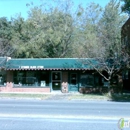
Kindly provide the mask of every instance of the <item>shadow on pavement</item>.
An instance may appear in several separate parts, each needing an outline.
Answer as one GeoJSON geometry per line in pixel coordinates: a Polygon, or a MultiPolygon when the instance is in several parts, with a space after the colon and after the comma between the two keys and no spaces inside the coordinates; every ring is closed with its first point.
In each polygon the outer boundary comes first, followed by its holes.
{"type": "Polygon", "coordinates": [[[110,96],[109,97],[111,101],[122,102],[130,102],[130,94],[113,94],[110,96]]]}

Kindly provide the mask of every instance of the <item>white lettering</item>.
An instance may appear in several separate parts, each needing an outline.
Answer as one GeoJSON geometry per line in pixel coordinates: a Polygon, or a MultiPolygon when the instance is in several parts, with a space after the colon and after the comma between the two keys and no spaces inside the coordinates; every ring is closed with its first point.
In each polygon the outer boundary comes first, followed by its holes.
{"type": "Polygon", "coordinates": [[[44,68],[44,66],[37,66],[37,68],[44,68]]]}
{"type": "Polygon", "coordinates": [[[124,127],[126,128],[130,128],[130,125],[129,120],[128,122],[124,122],[124,127]]]}
{"type": "Polygon", "coordinates": [[[41,69],[45,67],[43,66],[19,66],[19,68],[23,69],[32,68],[30,69],[36,68],[41,69]]]}
{"type": "Polygon", "coordinates": [[[36,66],[30,66],[30,68],[36,68],[36,66]]]}
{"type": "Polygon", "coordinates": [[[20,67],[24,69],[29,68],[29,66],[22,66],[20,67]]]}

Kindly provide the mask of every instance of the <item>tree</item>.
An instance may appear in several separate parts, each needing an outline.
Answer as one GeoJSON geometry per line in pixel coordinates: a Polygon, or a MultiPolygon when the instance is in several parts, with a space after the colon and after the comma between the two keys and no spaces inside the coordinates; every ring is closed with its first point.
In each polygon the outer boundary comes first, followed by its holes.
{"type": "Polygon", "coordinates": [[[104,53],[101,53],[101,54],[103,61],[100,62],[102,63],[106,63],[104,67],[106,68],[106,72],[108,73],[108,78],[105,77],[107,76],[103,77],[107,79],[106,80],[110,81],[112,77],[116,70],[117,73],[117,66],[118,68],[118,72],[124,65],[124,61],[123,64],[121,58],[125,57],[124,56],[122,52],[121,35],[120,33],[121,29],[122,26],[127,17],[124,15],[119,15],[120,13],[120,3],[115,1],[116,0],[111,0],[105,8],[102,19],[101,19],[100,23],[101,31],[101,35],[100,40],[104,48],[104,51],[101,51],[104,53]],[[108,62],[113,62],[109,64],[105,62],[109,60],[107,59],[112,59],[108,62]]]}
{"type": "MultiPolygon", "coordinates": [[[[102,16],[97,25],[95,34],[95,38],[91,39],[94,41],[95,39],[95,44],[89,44],[92,45],[93,49],[92,50],[90,45],[90,49],[88,46],[88,43],[86,42],[86,50],[87,51],[83,52],[83,56],[88,58],[87,60],[81,61],[85,64],[89,64],[90,65],[110,84],[112,78],[124,68],[127,58],[125,61],[121,59],[125,58],[124,57],[124,53],[123,55],[122,50],[120,31],[123,24],[126,19],[127,18],[122,15],[119,15],[120,11],[120,4],[114,0],[111,0],[106,6],[102,16]],[[94,58],[98,65],[93,63],[89,58],[92,58],[94,58]],[[90,50],[90,52],[89,53],[89,48],[90,50]]],[[[109,84],[109,91],[111,86],[109,84]]],[[[86,41],[89,39],[87,37],[86,41]]],[[[93,35],[93,33],[90,34],[93,35]]],[[[86,29],[87,30],[88,26],[86,29]]],[[[94,32],[93,30],[92,32],[94,32]]]]}
{"type": "Polygon", "coordinates": [[[21,57],[22,59],[23,55],[25,55],[23,52],[24,49],[25,51],[26,45],[25,43],[28,41],[28,36],[25,32],[26,26],[25,27],[26,23],[24,20],[24,18],[23,18],[19,15],[15,17],[13,17],[11,18],[11,22],[13,30],[12,33],[12,37],[11,42],[10,40],[12,46],[15,51],[12,53],[11,57],[21,57]]]}
{"type": "Polygon", "coordinates": [[[11,56],[9,55],[13,52],[13,48],[11,46],[10,41],[12,38],[12,26],[10,21],[8,21],[5,17],[1,17],[3,18],[0,18],[0,56],[3,56],[1,57],[6,56],[11,56]]]}
{"type": "MultiPolygon", "coordinates": [[[[39,6],[37,6],[30,8],[29,15],[28,19],[25,21],[21,23],[19,19],[17,19],[18,22],[15,22],[15,26],[16,26],[20,24],[22,28],[20,32],[18,32],[17,37],[18,35],[20,46],[19,44],[20,48],[19,47],[16,53],[18,58],[19,57],[32,57],[37,58],[56,57],[60,58],[61,57],[65,57],[70,56],[71,51],[71,47],[73,43],[72,38],[73,40],[73,19],[71,14],[69,10],[70,10],[70,2],[68,1],[66,1],[62,7],[61,9],[61,5],[63,3],[59,3],[59,5],[54,7],[52,6],[47,7],[44,3],[39,6]]],[[[17,28],[17,31],[18,29],[19,25],[17,28]]]]}
{"type": "Polygon", "coordinates": [[[52,13],[48,18],[49,27],[46,31],[45,38],[46,40],[45,47],[49,57],[64,57],[69,56],[71,51],[71,47],[73,43],[72,36],[73,38],[73,19],[71,15],[66,12],[65,13],[61,11],[56,9],[52,13]]]}
{"type": "Polygon", "coordinates": [[[124,3],[121,8],[123,12],[125,12],[129,14],[130,14],[130,1],[128,0],[120,0],[124,2],[124,3]]]}
{"type": "Polygon", "coordinates": [[[14,51],[13,47],[12,46],[10,40],[11,42],[12,37],[13,27],[12,29],[11,21],[8,21],[7,18],[3,17],[1,17],[0,20],[0,70],[5,67],[5,62],[7,59],[7,57],[11,57],[10,56],[14,51]]]}
{"type": "Polygon", "coordinates": [[[77,16],[75,26],[75,34],[73,50],[73,57],[83,57],[85,58],[88,54],[89,59],[90,58],[95,56],[91,53],[94,51],[96,51],[99,46],[98,38],[97,36],[98,34],[98,30],[99,26],[98,25],[100,18],[101,17],[102,9],[99,5],[94,3],[91,3],[87,5],[85,9],[81,6],[79,6],[79,8],[77,12],[77,16]]]}

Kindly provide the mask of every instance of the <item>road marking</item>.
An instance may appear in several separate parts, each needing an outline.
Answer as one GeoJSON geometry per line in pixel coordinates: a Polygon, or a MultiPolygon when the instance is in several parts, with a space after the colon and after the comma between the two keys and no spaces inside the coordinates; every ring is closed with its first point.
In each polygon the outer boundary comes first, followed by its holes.
{"type": "MultiPolygon", "coordinates": [[[[96,120],[94,119],[103,120],[119,120],[121,117],[119,116],[92,116],[94,115],[90,116],[92,115],[86,116],[72,115],[47,115],[43,114],[45,115],[41,114],[43,115],[39,114],[41,115],[37,114],[4,114],[0,113],[0,118],[4,117],[7,118],[45,118],[43,119],[47,118],[51,118],[54,119],[54,118],[61,119],[92,119],[96,120]]],[[[130,119],[130,117],[126,116],[127,117],[123,117],[124,118],[127,120],[128,119],[130,119]]]]}

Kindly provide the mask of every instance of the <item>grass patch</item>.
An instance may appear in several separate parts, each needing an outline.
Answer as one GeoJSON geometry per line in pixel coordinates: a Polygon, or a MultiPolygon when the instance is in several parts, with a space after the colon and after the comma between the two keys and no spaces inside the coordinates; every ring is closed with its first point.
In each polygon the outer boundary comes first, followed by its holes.
{"type": "Polygon", "coordinates": [[[45,94],[26,94],[12,93],[0,93],[0,98],[36,98],[45,99],[49,97],[51,95],[45,94]]]}
{"type": "Polygon", "coordinates": [[[98,94],[100,95],[96,94],[80,94],[78,95],[72,95],[68,98],[71,100],[72,99],[85,99],[88,100],[86,99],[92,100],[96,100],[94,99],[99,100],[106,100],[110,98],[104,95],[102,95],[98,94]]]}

